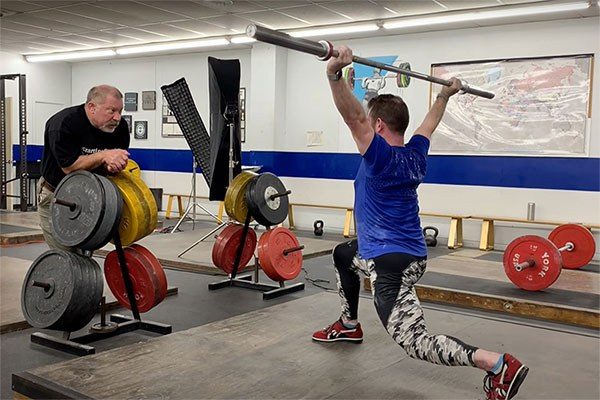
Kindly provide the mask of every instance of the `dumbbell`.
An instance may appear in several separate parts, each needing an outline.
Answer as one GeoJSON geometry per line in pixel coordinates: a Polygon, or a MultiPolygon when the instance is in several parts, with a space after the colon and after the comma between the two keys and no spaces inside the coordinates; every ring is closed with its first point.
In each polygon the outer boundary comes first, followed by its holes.
{"type": "Polygon", "coordinates": [[[517,286],[525,290],[538,291],[550,287],[559,277],[563,267],[569,269],[576,269],[586,265],[591,261],[595,253],[595,239],[589,229],[584,226],[575,224],[564,224],[554,229],[550,234],[548,239],[534,235],[526,235],[513,240],[507,247],[504,253],[503,261],[505,272],[510,280],[517,286]]]}

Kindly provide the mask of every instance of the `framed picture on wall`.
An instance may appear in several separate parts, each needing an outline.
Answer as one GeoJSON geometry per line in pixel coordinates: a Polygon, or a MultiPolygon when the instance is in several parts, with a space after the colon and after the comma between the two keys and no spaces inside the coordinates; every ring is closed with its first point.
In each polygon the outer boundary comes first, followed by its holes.
{"type": "Polygon", "coordinates": [[[138,93],[134,92],[126,92],[124,95],[124,110],[132,112],[133,111],[137,111],[138,109],[138,93]]]}
{"type": "Polygon", "coordinates": [[[146,121],[135,121],[135,125],[134,134],[135,139],[147,139],[148,137],[148,131],[147,133],[148,126],[148,122],[146,121]]]}
{"type": "Polygon", "coordinates": [[[131,135],[132,131],[132,116],[130,115],[122,115],[122,120],[123,118],[126,122],[128,126],[128,131],[131,135]]]}
{"type": "Polygon", "coordinates": [[[183,133],[180,128],[174,115],[169,107],[166,99],[163,94],[162,99],[162,114],[161,133],[163,137],[183,137],[183,133]]]}
{"type": "Polygon", "coordinates": [[[239,107],[240,129],[240,139],[243,144],[246,140],[246,112],[245,114],[246,108],[246,88],[242,87],[239,92],[239,107]]]}

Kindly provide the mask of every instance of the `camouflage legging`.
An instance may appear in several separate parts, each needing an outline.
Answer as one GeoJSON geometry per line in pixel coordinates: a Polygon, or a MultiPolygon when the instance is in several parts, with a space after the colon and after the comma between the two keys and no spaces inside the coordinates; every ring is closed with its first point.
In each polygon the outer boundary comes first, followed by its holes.
{"type": "Polygon", "coordinates": [[[342,309],[342,314],[348,319],[357,319],[361,272],[370,278],[376,310],[386,330],[392,337],[407,353],[411,357],[437,364],[453,366],[474,366],[473,355],[477,348],[466,344],[455,338],[443,335],[430,335],[426,327],[421,306],[414,287],[425,271],[427,260],[402,253],[394,253],[366,260],[359,257],[357,239],[339,245],[334,249],[333,257],[342,309]]]}

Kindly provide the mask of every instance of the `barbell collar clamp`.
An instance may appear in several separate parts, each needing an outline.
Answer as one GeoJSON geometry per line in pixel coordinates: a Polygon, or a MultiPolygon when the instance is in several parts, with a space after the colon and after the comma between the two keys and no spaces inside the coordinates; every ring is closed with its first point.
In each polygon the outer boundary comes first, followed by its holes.
{"type": "Polygon", "coordinates": [[[302,250],[306,247],[303,245],[301,245],[299,246],[286,249],[283,251],[283,255],[286,256],[291,253],[302,250]]]}

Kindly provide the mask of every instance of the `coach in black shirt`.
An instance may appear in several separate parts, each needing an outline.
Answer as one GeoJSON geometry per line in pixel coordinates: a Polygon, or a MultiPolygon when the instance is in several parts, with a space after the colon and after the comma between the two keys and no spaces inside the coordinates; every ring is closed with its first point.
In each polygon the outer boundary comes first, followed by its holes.
{"type": "Polygon", "coordinates": [[[119,172],[126,167],[129,155],[128,151],[130,139],[127,123],[121,117],[123,106],[123,95],[117,88],[106,85],[92,87],[88,93],[86,103],[64,109],[53,116],[47,121],[44,136],[44,146],[42,162],[42,175],[38,189],[38,211],[40,218],[40,224],[47,244],[52,248],[71,250],[61,245],[54,239],[50,221],[50,206],[55,188],[66,174],[79,170],[87,170],[102,174],[119,172]]]}

